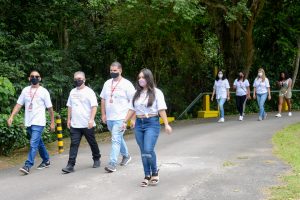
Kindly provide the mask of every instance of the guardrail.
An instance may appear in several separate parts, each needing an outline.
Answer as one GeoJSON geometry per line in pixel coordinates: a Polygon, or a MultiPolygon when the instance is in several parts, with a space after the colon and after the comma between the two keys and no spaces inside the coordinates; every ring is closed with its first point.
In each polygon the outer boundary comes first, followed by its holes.
{"type": "MultiPolygon", "coordinates": [[[[198,104],[198,102],[201,98],[202,97],[205,95],[210,95],[213,93],[211,92],[201,92],[203,93],[199,93],[199,94],[186,108],[177,118],[177,120],[181,119],[197,102],[198,104]]],[[[279,93],[279,90],[271,90],[271,93],[279,93]]],[[[296,89],[292,90],[293,94],[295,92],[297,92],[295,93],[300,92],[300,90],[296,89]]],[[[237,93],[235,92],[230,92],[231,96],[232,94],[234,95],[237,93]]],[[[250,94],[253,94],[253,91],[250,91],[250,94]]]]}

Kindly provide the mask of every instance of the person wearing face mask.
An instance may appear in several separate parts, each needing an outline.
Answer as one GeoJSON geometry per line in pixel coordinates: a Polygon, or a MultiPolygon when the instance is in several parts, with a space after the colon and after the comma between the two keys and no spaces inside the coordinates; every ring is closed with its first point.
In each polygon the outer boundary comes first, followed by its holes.
{"type": "Polygon", "coordinates": [[[164,123],[166,133],[169,134],[172,132],[172,129],[168,123],[166,112],[167,107],[164,98],[162,91],[155,87],[154,79],[152,73],[149,69],[142,69],[138,76],[138,79],[136,89],[137,89],[132,100],[130,104],[130,108],[124,120],[123,125],[123,129],[125,129],[127,123],[132,117],[132,116],[136,115],[136,120],[134,130],[137,143],[140,149],[144,171],[145,178],[141,183],[141,187],[145,187],[149,185],[149,184],[154,185],[158,184],[159,180],[157,163],[156,154],[154,150],[156,143],[160,133],[160,129],[159,116],[161,117],[164,123]]]}
{"type": "Polygon", "coordinates": [[[92,168],[96,168],[100,167],[100,160],[101,154],[97,142],[95,138],[94,128],[96,125],[94,120],[96,115],[97,109],[98,104],[95,92],[92,89],[85,85],[85,74],[81,71],[77,71],[74,75],[74,82],[75,88],[71,90],[67,103],[68,109],[67,127],[70,129],[71,145],[70,143],[69,157],[68,162],[66,167],[62,169],[62,172],[67,173],[74,172],[74,168],[78,151],[82,136],[86,136],[85,137],[91,149],[92,153],[93,164],[92,168]]]}
{"type": "Polygon", "coordinates": [[[46,124],[46,120],[45,109],[47,108],[49,112],[51,121],[50,128],[53,132],[55,127],[54,118],[54,114],[50,97],[49,91],[40,85],[41,77],[38,71],[31,71],[29,79],[31,85],[26,87],[23,89],[11,114],[7,121],[8,126],[11,126],[14,117],[24,105],[25,109],[25,120],[24,124],[26,128],[27,134],[30,138],[30,150],[28,154],[28,157],[23,167],[18,170],[25,175],[29,174],[31,168],[34,164],[35,155],[38,151],[42,159],[42,163],[36,168],[41,169],[50,167],[50,162],[49,155],[43,142],[42,137],[42,133],[46,124]]]}
{"type": "Polygon", "coordinates": [[[269,81],[265,74],[264,70],[261,67],[258,71],[258,75],[255,80],[253,85],[254,89],[253,94],[253,99],[257,99],[258,104],[259,108],[259,116],[258,121],[260,121],[266,119],[267,115],[267,114],[264,109],[264,106],[266,99],[271,100],[271,94],[269,81]]]}
{"type": "Polygon", "coordinates": [[[233,84],[233,88],[236,89],[236,104],[239,114],[239,120],[242,121],[243,119],[244,111],[247,98],[250,99],[250,86],[249,82],[245,77],[243,72],[239,72],[237,79],[236,78],[233,84]]]}
{"type": "Polygon", "coordinates": [[[281,115],[283,100],[285,99],[286,103],[287,101],[288,109],[288,116],[292,116],[291,107],[291,103],[292,91],[291,86],[292,88],[292,79],[290,78],[289,77],[288,73],[284,72],[281,72],[279,78],[279,79],[277,82],[278,87],[280,88],[279,95],[278,114],[274,115],[277,117],[281,117],[283,115],[281,115]]]}
{"type": "Polygon", "coordinates": [[[219,70],[217,75],[215,81],[213,88],[213,92],[212,94],[211,101],[213,101],[215,93],[218,104],[220,112],[220,119],[217,121],[221,123],[225,121],[224,116],[224,108],[223,106],[226,101],[226,100],[230,100],[230,94],[229,90],[230,86],[228,81],[225,76],[225,75],[222,70],[219,70]]]}
{"type": "MultiPolygon", "coordinates": [[[[116,171],[117,167],[119,154],[121,154],[122,158],[120,165],[125,166],[131,161],[131,157],[128,150],[126,143],[123,136],[125,131],[120,128],[122,125],[127,112],[129,107],[129,103],[133,96],[135,89],[132,83],[128,80],[122,77],[122,65],[118,62],[113,62],[110,67],[110,73],[111,79],[107,80],[104,85],[100,94],[101,100],[101,118],[103,123],[106,123],[108,128],[111,133],[111,141],[112,143],[109,161],[108,165],[105,168],[106,171],[110,173],[116,171]]],[[[134,121],[132,121],[131,125],[134,126],[134,121]]]]}

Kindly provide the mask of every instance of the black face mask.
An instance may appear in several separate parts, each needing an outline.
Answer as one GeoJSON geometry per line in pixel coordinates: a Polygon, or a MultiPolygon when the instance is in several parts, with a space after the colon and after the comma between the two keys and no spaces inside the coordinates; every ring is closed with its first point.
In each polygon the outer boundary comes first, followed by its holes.
{"type": "Polygon", "coordinates": [[[112,72],[110,74],[111,78],[116,78],[120,75],[119,74],[117,71],[116,73],[112,72]]]}
{"type": "Polygon", "coordinates": [[[239,79],[243,79],[243,75],[242,77],[240,74],[239,79]]]}
{"type": "Polygon", "coordinates": [[[32,85],[37,85],[39,83],[39,79],[34,77],[29,79],[31,80],[30,81],[32,85]]]}
{"type": "Polygon", "coordinates": [[[76,87],[80,87],[84,82],[83,80],[74,80],[74,84],[76,87]]]}

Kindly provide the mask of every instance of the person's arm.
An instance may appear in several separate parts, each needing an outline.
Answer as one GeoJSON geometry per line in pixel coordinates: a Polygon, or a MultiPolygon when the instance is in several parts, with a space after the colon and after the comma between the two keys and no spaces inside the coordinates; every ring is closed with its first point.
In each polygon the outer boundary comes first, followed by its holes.
{"type": "Polygon", "coordinates": [[[256,87],[254,87],[253,90],[253,99],[256,99],[256,87]]]}
{"type": "Polygon", "coordinates": [[[251,97],[250,92],[251,94],[250,90],[250,86],[248,86],[246,87],[247,91],[247,98],[250,99],[251,99],[251,97]]]}
{"type": "Polygon", "coordinates": [[[212,96],[211,97],[211,101],[213,101],[215,93],[215,89],[213,89],[212,96]]]}
{"type": "Polygon", "coordinates": [[[159,110],[159,114],[163,121],[165,126],[165,131],[168,135],[169,134],[172,132],[172,129],[168,122],[167,115],[165,110],[159,110]]]}
{"type": "Polygon", "coordinates": [[[69,105],[68,107],[68,111],[67,122],[67,126],[69,130],[71,126],[71,117],[72,109],[69,105]]]}
{"type": "Polygon", "coordinates": [[[288,89],[292,89],[292,82],[293,82],[291,78],[290,77],[288,85],[288,89]]]}
{"type": "Polygon", "coordinates": [[[230,99],[230,89],[229,91],[230,87],[228,79],[226,79],[226,87],[227,97],[227,101],[231,100],[230,99]]]}
{"type": "Polygon", "coordinates": [[[102,98],[101,101],[101,116],[102,122],[106,124],[107,119],[106,119],[105,104],[105,99],[102,98]]]}
{"type": "MultiPolygon", "coordinates": [[[[134,120],[136,118],[135,113],[135,111],[130,109],[129,109],[125,118],[123,122],[122,129],[125,130],[127,126],[128,121],[134,117],[134,120]]],[[[135,124],[135,121],[134,122],[135,124]]]]}
{"type": "Polygon", "coordinates": [[[93,106],[91,111],[90,118],[88,123],[88,127],[89,129],[93,128],[94,124],[94,120],[96,115],[97,110],[97,106],[93,106]]]}
{"type": "Polygon", "coordinates": [[[52,132],[55,131],[55,125],[54,114],[53,107],[49,107],[48,110],[50,117],[51,122],[50,125],[50,129],[52,132]]]}
{"type": "Polygon", "coordinates": [[[269,86],[268,89],[268,100],[271,100],[271,91],[269,86]]]}
{"type": "Polygon", "coordinates": [[[19,112],[22,107],[23,106],[17,103],[14,108],[10,116],[7,120],[7,125],[10,127],[13,121],[14,116],[19,112]]]}

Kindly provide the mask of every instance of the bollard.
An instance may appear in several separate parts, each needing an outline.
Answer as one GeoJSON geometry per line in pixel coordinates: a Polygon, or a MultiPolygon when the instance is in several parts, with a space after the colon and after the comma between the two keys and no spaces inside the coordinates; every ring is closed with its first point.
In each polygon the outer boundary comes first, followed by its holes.
{"type": "Polygon", "coordinates": [[[56,118],[57,133],[58,145],[58,152],[59,154],[63,152],[64,151],[63,146],[63,138],[62,129],[61,118],[59,114],[56,118]]]}

